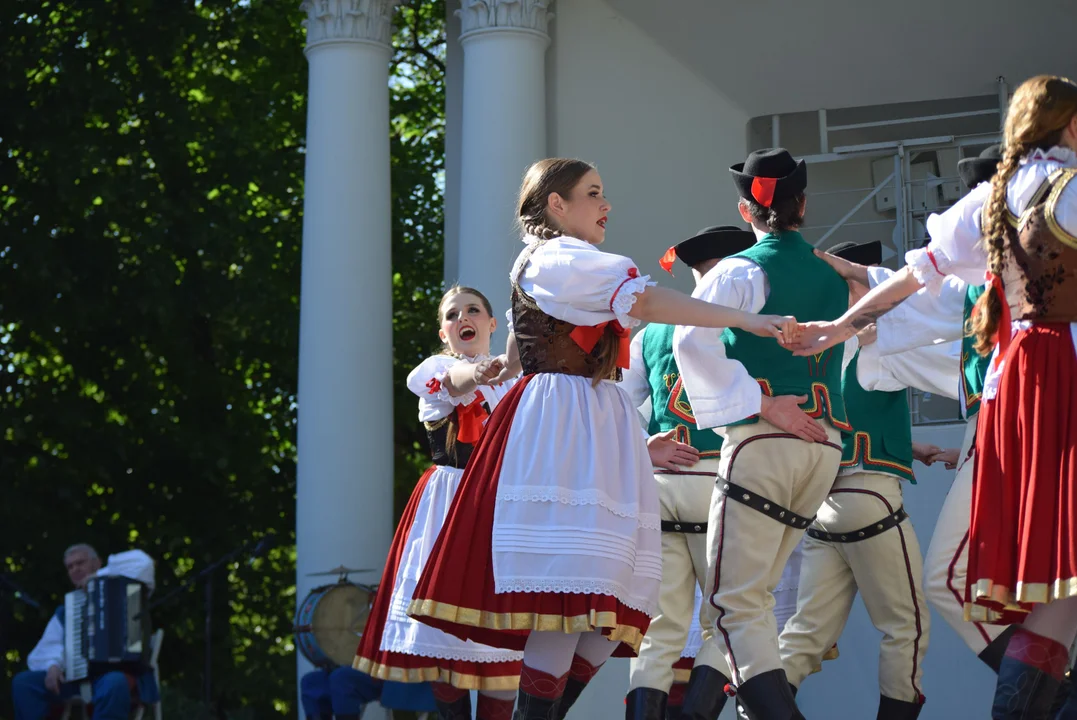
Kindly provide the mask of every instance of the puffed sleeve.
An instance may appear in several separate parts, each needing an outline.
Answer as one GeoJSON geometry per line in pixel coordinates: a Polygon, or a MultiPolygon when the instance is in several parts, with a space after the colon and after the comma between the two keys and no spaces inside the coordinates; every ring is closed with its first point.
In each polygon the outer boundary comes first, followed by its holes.
{"type": "MultiPolygon", "coordinates": [[[[674,335],[674,355],[699,428],[717,428],[759,414],[761,407],[761,388],[741,362],[726,357],[725,346],[721,339],[722,329],[684,326],[677,326],[674,335]]],[[[720,262],[703,277],[693,293],[694,298],[749,312],[759,312],[766,300],[766,275],[758,265],[740,258],[728,258],[720,262]]]]}
{"type": "Polygon", "coordinates": [[[861,349],[857,365],[857,380],[865,390],[896,391],[910,387],[957,400],[961,368],[961,341],[954,342],[929,345],[890,355],[880,355],[876,342],[861,349]]]}
{"type": "MultiPolygon", "coordinates": [[[[942,342],[958,340],[962,337],[964,305],[967,286],[959,277],[949,276],[944,278],[936,294],[924,287],[883,315],[876,320],[877,336],[875,352],[881,355],[889,355],[942,342]]],[[[893,271],[872,267],[869,272],[872,287],[885,281],[893,271]]]]}
{"type": "Polygon", "coordinates": [[[520,288],[534,300],[542,311],[553,317],[576,325],[593,326],[616,319],[624,327],[634,327],[640,322],[626,315],[635,303],[635,295],[653,283],[648,276],[639,274],[637,266],[630,258],[604,252],[584,242],[565,238],[548,241],[534,252],[519,279],[520,288]]]}
{"type": "Polygon", "coordinates": [[[419,398],[419,420],[423,422],[432,422],[446,417],[451,414],[457,405],[467,405],[478,398],[474,391],[458,396],[451,396],[444,384],[445,376],[449,369],[462,360],[446,355],[435,355],[426,359],[407,376],[407,388],[419,398]]]}
{"type": "Polygon", "coordinates": [[[926,221],[927,232],[931,240],[927,247],[911,250],[906,255],[906,260],[917,279],[934,294],[939,292],[945,276],[954,274],[968,283],[982,283],[987,266],[987,258],[981,244],[981,211],[990,194],[991,183],[982,183],[942,214],[932,214],[926,221]]]}
{"type": "Polygon", "coordinates": [[[622,373],[622,379],[619,386],[628,394],[634,408],[639,408],[645,404],[651,393],[647,373],[646,363],[642,351],[643,336],[645,331],[640,331],[633,337],[630,346],[630,367],[622,373]]]}

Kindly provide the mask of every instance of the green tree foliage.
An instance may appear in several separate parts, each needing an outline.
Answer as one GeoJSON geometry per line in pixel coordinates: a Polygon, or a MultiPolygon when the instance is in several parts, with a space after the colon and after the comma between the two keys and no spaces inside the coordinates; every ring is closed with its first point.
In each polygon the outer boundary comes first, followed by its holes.
{"type": "MultiPolygon", "coordinates": [[[[92,542],[103,554],[139,546],[157,559],[158,598],[218,556],[272,529],[283,542],[263,560],[228,565],[216,575],[213,647],[215,714],[220,717],[295,717],[294,651],[290,631],[294,603],[295,414],[306,69],[299,0],[122,0],[8,2],[0,3],[0,446],[0,568],[44,601],[42,612],[0,596],[0,644],[7,679],[20,669],[68,584],[59,557],[71,542],[92,542]]],[[[423,459],[413,400],[402,385],[405,374],[436,340],[434,314],[441,283],[441,172],[443,157],[445,2],[416,2],[398,8],[391,78],[397,506],[413,484],[423,459]]],[[[161,671],[171,697],[199,698],[202,678],[202,595],[188,592],[154,614],[167,631],[161,671]]],[[[0,718],[10,717],[10,684],[0,687],[0,718]]]]}

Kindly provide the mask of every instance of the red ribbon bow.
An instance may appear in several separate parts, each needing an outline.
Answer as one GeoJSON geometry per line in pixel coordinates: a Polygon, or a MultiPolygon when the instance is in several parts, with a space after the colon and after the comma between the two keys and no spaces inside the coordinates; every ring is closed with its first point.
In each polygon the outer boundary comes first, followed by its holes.
{"type": "Polygon", "coordinates": [[[623,327],[617,320],[604,322],[593,326],[578,326],[569,334],[573,341],[585,352],[590,353],[601,338],[607,326],[612,324],[613,329],[618,338],[618,345],[617,366],[623,369],[628,369],[630,365],[630,330],[623,327]]]}
{"type": "Polygon", "coordinates": [[[490,416],[483,404],[485,400],[481,391],[476,391],[476,399],[469,404],[457,407],[457,418],[459,427],[457,437],[460,442],[468,444],[475,444],[481,436],[485,421],[490,416]]]}
{"type": "Polygon", "coordinates": [[[768,208],[772,205],[778,178],[755,177],[752,182],[751,193],[754,199],[761,205],[768,208]]]}
{"type": "Polygon", "coordinates": [[[671,246],[663,255],[659,260],[659,264],[661,268],[673,276],[672,268],[677,257],[675,246],[671,246]]]}
{"type": "Polygon", "coordinates": [[[999,365],[1006,354],[1012,337],[1012,322],[1010,308],[1006,296],[1002,279],[989,270],[986,274],[986,278],[990,286],[990,290],[996,293],[1002,309],[1000,322],[996,338],[999,348],[993,367],[997,370],[999,365]]]}

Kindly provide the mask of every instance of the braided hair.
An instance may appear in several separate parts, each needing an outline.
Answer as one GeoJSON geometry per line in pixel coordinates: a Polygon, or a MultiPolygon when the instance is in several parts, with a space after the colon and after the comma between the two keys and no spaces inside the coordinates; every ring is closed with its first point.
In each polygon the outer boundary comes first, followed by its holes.
{"type": "MultiPolygon", "coordinates": [[[[1065,78],[1043,75],[1029,79],[1019,86],[1009,105],[1004,132],[1004,153],[992,182],[991,193],[981,212],[983,243],[990,272],[1000,277],[1005,267],[1009,243],[1007,192],[1008,185],[1020,166],[1021,159],[1036,149],[1048,149],[1058,144],[1065,128],[1077,113],[1077,85],[1065,78]]],[[[996,342],[1005,298],[990,290],[980,295],[968,326],[969,334],[975,337],[975,349],[982,355],[989,355],[996,342]]]]}

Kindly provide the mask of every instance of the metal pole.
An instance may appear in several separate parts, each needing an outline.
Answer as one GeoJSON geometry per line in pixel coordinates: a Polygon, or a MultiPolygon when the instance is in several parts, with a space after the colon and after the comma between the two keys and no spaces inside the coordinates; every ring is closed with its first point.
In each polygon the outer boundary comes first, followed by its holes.
{"type": "Polygon", "coordinates": [[[829,152],[828,128],[827,121],[827,113],[826,109],[819,109],[818,112],[819,136],[820,140],[820,154],[825,154],[829,152]]]}
{"type": "Polygon", "coordinates": [[[1009,101],[1009,86],[1004,76],[997,76],[1000,123],[1000,129],[1004,129],[1006,120],[1009,101]]]}
{"type": "Polygon", "coordinates": [[[207,719],[212,717],[211,704],[211,675],[212,653],[212,614],[213,592],[213,579],[211,574],[206,576],[204,589],[205,605],[204,647],[205,653],[204,661],[203,698],[205,715],[207,719]]]}
{"type": "Polygon", "coordinates": [[[771,147],[776,148],[781,147],[780,134],[780,115],[775,114],[771,116],[772,118],[772,132],[771,147]]]}

